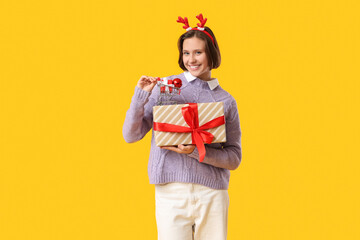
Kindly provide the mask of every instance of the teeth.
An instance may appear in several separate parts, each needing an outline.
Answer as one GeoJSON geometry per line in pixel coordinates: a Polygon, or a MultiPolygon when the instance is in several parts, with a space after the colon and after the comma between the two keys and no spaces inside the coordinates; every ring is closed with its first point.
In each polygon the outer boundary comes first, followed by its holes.
{"type": "Polygon", "coordinates": [[[199,67],[200,66],[188,66],[192,69],[195,69],[199,67]]]}

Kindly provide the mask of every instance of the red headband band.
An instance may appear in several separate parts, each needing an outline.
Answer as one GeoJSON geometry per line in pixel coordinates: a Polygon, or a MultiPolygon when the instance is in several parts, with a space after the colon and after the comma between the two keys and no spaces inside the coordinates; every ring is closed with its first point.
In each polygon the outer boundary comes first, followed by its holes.
{"type": "Polygon", "coordinates": [[[187,17],[183,18],[179,16],[177,22],[182,23],[184,24],[183,28],[187,30],[185,31],[196,30],[201,31],[205,33],[208,37],[209,36],[213,43],[215,44],[214,41],[213,37],[207,31],[206,32],[204,27],[207,20],[207,18],[204,19],[202,14],[200,14],[195,18],[199,19],[200,23],[197,23],[197,25],[198,27],[191,28],[189,25],[187,17]]]}

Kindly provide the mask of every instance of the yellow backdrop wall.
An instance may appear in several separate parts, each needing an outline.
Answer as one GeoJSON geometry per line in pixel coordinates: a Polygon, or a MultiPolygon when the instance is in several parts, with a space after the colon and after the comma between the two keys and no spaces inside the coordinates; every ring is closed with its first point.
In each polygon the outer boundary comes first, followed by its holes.
{"type": "Polygon", "coordinates": [[[112,0],[92,1],[33,1],[22,0],[18,1],[2,1],[0,5],[0,101],[0,240],[28,239],[65,240],[120,239],[156,239],[156,226],[154,214],[154,187],[147,182],[147,162],[150,146],[150,133],[138,143],[126,144],[122,137],[122,125],[137,81],[142,74],[162,77],[182,72],[177,63],[177,39],[184,31],[176,21],[178,16],[188,16],[191,26],[196,24],[196,14],[203,13],[217,37],[222,55],[222,66],[211,73],[238,101],[242,133],[243,160],[239,168],[232,172],[230,184],[229,240],[285,239],[360,239],[359,155],[360,55],[360,1],[309,0],[207,1],[116,1],[112,0]]]}

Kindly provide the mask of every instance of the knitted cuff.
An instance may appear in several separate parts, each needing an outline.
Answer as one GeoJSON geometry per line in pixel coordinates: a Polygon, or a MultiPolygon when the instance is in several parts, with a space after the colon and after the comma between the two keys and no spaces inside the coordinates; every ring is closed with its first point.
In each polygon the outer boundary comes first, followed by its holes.
{"type": "Polygon", "coordinates": [[[197,147],[195,147],[194,151],[192,153],[188,154],[188,156],[197,160],[199,160],[199,155],[197,147]]]}
{"type": "Polygon", "coordinates": [[[151,93],[144,90],[136,86],[135,89],[134,97],[140,101],[144,102],[148,99],[151,94],[151,93]]]}

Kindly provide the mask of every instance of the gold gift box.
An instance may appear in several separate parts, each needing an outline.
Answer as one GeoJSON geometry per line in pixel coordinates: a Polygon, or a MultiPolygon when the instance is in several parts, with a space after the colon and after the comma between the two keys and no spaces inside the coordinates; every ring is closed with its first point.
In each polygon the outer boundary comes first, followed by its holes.
{"type": "MultiPolygon", "coordinates": [[[[182,108],[188,106],[188,104],[180,104],[176,105],[154,106],[153,109],[153,122],[173,124],[179,126],[189,127],[184,118],[182,114],[182,108]]],[[[182,144],[192,144],[192,132],[185,133],[167,132],[155,131],[154,129],[154,133],[155,141],[157,146],[172,146],[182,144]]],[[[199,127],[206,123],[216,118],[224,115],[223,102],[213,102],[211,103],[197,103],[198,111],[199,127]]],[[[226,142],[226,135],[225,124],[224,124],[217,127],[205,130],[206,131],[214,135],[212,143],[226,142]]]]}

